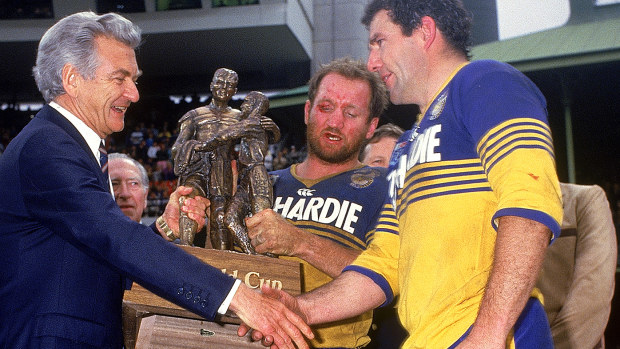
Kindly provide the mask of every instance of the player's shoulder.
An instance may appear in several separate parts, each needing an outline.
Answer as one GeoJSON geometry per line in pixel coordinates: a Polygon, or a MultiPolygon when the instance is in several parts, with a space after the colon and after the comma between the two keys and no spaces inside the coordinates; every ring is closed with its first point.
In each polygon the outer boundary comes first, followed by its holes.
{"type": "Polygon", "coordinates": [[[470,82],[476,84],[481,79],[505,79],[509,76],[518,77],[522,75],[517,69],[506,63],[493,60],[478,60],[466,64],[454,77],[455,81],[459,81],[470,82]]]}
{"type": "Polygon", "coordinates": [[[294,178],[291,173],[291,169],[292,168],[288,167],[287,168],[278,170],[270,171],[269,173],[269,177],[271,181],[272,185],[276,185],[277,182],[281,182],[283,180],[285,181],[294,178]]]}
{"type": "Polygon", "coordinates": [[[517,69],[506,63],[494,60],[477,60],[469,63],[463,67],[463,71],[466,72],[479,71],[483,72],[500,71],[512,71],[517,69]]]}
{"type": "Polygon", "coordinates": [[[376,177],[384,177],[387,173],[387,168],[383,167],[374,167],[366,165],[363,166],[352,170],[350,172],[359,174],[368,173],[366,174],[371,174],[376,177]]]}

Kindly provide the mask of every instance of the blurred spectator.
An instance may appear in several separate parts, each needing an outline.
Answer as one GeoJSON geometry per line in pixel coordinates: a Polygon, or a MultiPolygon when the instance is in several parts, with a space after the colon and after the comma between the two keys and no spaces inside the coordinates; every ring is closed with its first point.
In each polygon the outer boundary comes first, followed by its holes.
{"type": "Polygon", "coordinates": [[[173,137],[172,136],[171,132],[169,130],[169,125],[167,121],[166,120],[163,124],[160,135],[157,136],[159,136],[169,138],[173,137]]]}
{"type": "Polygon", "coordinates": [[[155,143],[156,137],[155,137],[153,129],[148,129],[146,133],[146,137],[145,140],[147,147],[149,147],[149,148],[155,143]]]}
{"type": "Polygon", "coordinates": [[[359,156],[359,160],[363,163],[375,167],[388,167],[391,155],[398,139],[404,133],[403,129],[393,124],[389,123],[377,128],[372,137],[362,149],[359,156]]]}
{"type": "Polygon", "coordinates": [[[128,145],[133,145],[138,146],[144,139],[144,134],[138,125],[136,125],[130,135],[128,145]]]}
{"type": "Polygon", "coordinates": [[[156,170],[160,172],[161,174],[162,180],[168,181],[176,179],[175,178],[175,177],[171,160],[163,159],[156,162],[156,170]]]}
{"type": "Polygon", "coordinates": [[[288,163],[291,164],[298,163],[300,154],[299,153],[296,149],[296,147],[295,145],[291,145],[290,150],[288,153],[287,160],[288,158],[288,163]]]}
{"type": "Polygon", "coordinates": [[[147,194],[149,186],[149,180],[145,168],[138,162],[125,154],[117,153],[110,153],[108,163],[109,174],[113,189],[116,202],[126,216],[137,222],[141,222],[141,218],[147,205],[147,194]]]}
{"type": "Polygon", "coordinates": [[[146,141],[144,140],[142,140],[139,144],[136,149],[136,159],[139,160],[145,160],[149,157],[147,155],[148,149],[146,145],[146,141]]]}
{"type": "Polygon", "coordinates": [[[285,151],[279,150],[275,158],[273,160],[273,170],[279,170],[288,167],[288,161],[285,155],[285,151]]]}
{"type": "Polygon", "coordinates": [[[272,171],[273,169],[273,159],[274,161],[273,152],[273,147],[269,146],[267,151],[265,155],[264,162],[265,167],[267,170],[268,171],[272,171]]]}
{"type": "Polygon", "coordinates": [[[150,161],[152,161],[156,160],[159,152],[161,150],[160,143],[156,141],[154,141],[148,148],[147,152],[147,156],[150,161]]]}

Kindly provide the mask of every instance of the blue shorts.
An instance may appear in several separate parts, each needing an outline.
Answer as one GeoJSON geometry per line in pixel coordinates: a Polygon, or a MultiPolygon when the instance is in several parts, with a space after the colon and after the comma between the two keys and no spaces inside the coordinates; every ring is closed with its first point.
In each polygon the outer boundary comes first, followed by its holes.
{"type": "MultiPolygon", "coordinates": [[[[527,349],[531,348],[540,349],[553,349],[554,346],[548,321],[543,306],[537,298],[530,298],[514,326],[514,341],[516,349],[527,349]]],[[[470,327],[449,349],[454,348],[466,338],[472,328],[470,327]]]]}

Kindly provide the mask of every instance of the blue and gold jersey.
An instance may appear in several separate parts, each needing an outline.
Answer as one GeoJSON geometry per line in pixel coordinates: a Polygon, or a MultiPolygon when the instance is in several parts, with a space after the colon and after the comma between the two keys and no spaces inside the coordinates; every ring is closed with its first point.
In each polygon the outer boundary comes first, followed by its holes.
{"type": "MultiPolygon", "coordinates": [[[[373,229],[381,210],[383,199],[387,190],[386,169],[380,168],[362,167],[316,180],[305,180],[294,175],[296,164],[287,169],[271,172],[271,178],[274,185],[274,201],[273,210],[298,227],[347,247],[364,251],[375,234],[373,229]]],[[[311,343],[313,347],[328,347],[353,348],[365,345],[369,342],[368,332],[372,319],[372,311],[354,318],[313,327],[316,337],[311,343]]],[[[289,257],[302,263],[303,291],[308,292],[329,282],[333,279],[301,259],[289,257]]]]}
{"type": "Polygon", "coordinates": [[[410,335],[403,347],[411,348],[434,347],[448,347],[464,333],[475,320],[492,265],[498,217],[507,215],[524,217],[545,224],[556,237],[559,232],[562,213],[561,198],[555,167],[551,134],[547,121],[545,99],[533,83],[509,65],[492,61],[477,61],[460,66],[438,92],[430,105],[422,112],[416,125],[399,139],[391,159],[388,174],[390,185],[384,211],[391,211],[393,218],[384,213],[377,226],[396,224],[399,236],[396,240],[393,233],[385,234],[377,230],[373,243],[347,270],[356,270],[374,279],[391,301],[392,294],[400,294],[399,317],[410,335]]]}

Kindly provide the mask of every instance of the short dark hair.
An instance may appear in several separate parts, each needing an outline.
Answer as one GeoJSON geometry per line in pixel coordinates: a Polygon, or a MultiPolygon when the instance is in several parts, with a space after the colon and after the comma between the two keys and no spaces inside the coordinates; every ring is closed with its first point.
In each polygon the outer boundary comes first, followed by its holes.
{"type": "Polygon", "coordinates": [[[377,13],[382,10],[386,10],[393,22],[401,27],[403,35],[410,36],[414,30],[420,27],[422,17],[428,16],[434,19],[438,28],[454,49],[463,53],[466,57],[470,57],[469,51],[471,44],[471,29],[472,17],[470,12],[465,9],[461,0],[373,0],[367,6],[364,14],[362,18],[362,23],[368,28],[372,20],[377,13]]]}
{"type": "Polygon", "coordinates": [[[370,116],[369,120],[374,117],[380,117],[383,112],[387,107],[388,103],[388,99],[387,90],[385,85],[377,73],[368,71],[365,63],[359,60],[355,60],[349,57],[345,57],[334,60],[327,64],[323,65],[311,78],[309,82],[308,98],[313,105],[318,88],[324,77],[330,73],[335,73],[349,79],[360,80],[364,81],[368,83],[371,91],[371,97],[369,105],[370,116]]]}
{"type": "Polygon", "coordinates": [[[373,135],[364,145],[361,149],[359,156],[359,161],[363,162],[363,161],[367,154],[367,145],[370,144],[379,142],[382,138],[391,138],[398,139],[405,132],[402,128],[396,125],[391,123],[387,123],[379,127],[374,131],[373,135]]]}

